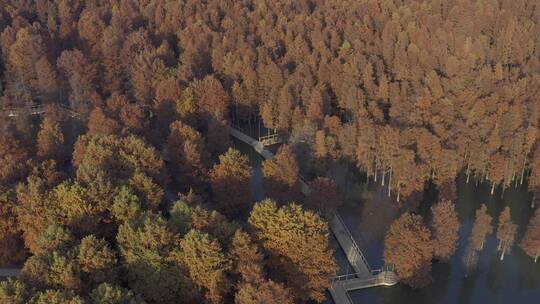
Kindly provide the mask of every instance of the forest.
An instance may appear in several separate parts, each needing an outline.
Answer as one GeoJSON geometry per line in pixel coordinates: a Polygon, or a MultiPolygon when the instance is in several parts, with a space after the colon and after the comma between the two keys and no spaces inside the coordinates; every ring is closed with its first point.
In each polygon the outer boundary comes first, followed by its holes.
{"type": "MultiPolygon", "coordinates": [[[[337,268],[327,219],[340,205],[342,194],[326,173],[334,163],[346,164],[361,172],[367,183],[382,183],[403,213],[389,228],[385,241],[385,262],[395,265],[402,282],[417,288],[429,284],[432,260],[447,261],[455,251],[460,222],[455,214],[456,177],[462,173],[470,183],[489,183],[492,195],[502,195],[507,188],[523,185],[540,198],[540,5],[537,0],[117,0],[0,0],[0,266],[21,266],[20,277],[0,282],[0,303],[150,303],[287,303],[322,302],[337,268]],[[253,203],[249,184],[253,173],[248,157],[233,148],[228,128],[243,125],[278,134],[284,142],[273,159],[262,163],[266,199],[253,203]],[[414,212],[428,184],[437,187],[440,201],[431,207],[432,219],[424,219],[414,212]],[[299,190],[303,176],[313,191],[305,198],[299,190]]],[[[510,208],[491,216],[483,205],[478,211],[463,263],[473,270],[487,234],[496,233],[502,260],[516,242],[535,261],[540,253],[540,210],[536,212],[522,240],[517,241],[510,208]]]]}

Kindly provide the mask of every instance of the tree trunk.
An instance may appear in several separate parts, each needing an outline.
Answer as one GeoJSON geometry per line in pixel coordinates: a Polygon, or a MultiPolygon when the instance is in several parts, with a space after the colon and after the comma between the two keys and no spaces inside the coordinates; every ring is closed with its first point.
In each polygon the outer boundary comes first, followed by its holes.
{"type": "Polygon", "coordinates": [[[483,250],[485,240],[484,242],[484,239],[481,243],[481,245],[479,250],[483,250]]]}
{"type": "Polygon", "coordinates": [[[381,185],[384,186],[385,186],[385,181],[386,171],[383,167],[382,174],[381,185]]]}
{"type": "Polygon", "coordinates": [[[538,250],[537,248],[535,255],[534,262],[536,263],[537,262],[538,254],[538,250]]]}
{"type": "Polygon", "coordinates": [[[388,197],[392,196],[391,195],[391,186],[392,172],[392,168],[390,168],[389,178],[388,185],[388,197]]]}
{"type": "Polygon", "coordinates": [[[504,241],[500,240],[499,241],[499,245],[498,243],[497,251],[500,251],[502,248],[502,242],[504,241]]]}
{"type": "Polygon", "coordinates": [[[524,176],[525,168],[523,168],[521,172],[520,183],[521,186],[523,184],[524,176]]]}
{"type": "Polygon", "coordinates": [[[377,173],[378,169],[376,164],[375,166],[374,177],[374,182],[377,182],[377,173]]]}
{"type": "Polygon", "coordinates": [[[505,253],[505,249],[507,248],[503,248],[503,249],[500,260],[503,261],[505,253]]]}
{"type": "MultiPolygon", "coordinates": [[[[398,204],[400,201],[400,189],[398,188],[397,199],[398,204]]],[[[398,186],[399,188],[399,185],[398,186]]]]}
{"type": "Polygon", "coordinates": [[[492,196],[494,193],[495,188],[495,184],[496,183],[492,182],[491,193],[492,196]]]}
{"type": "Polygon", "coordinates": [[[466,176],[466,182],[468,185],[470,178],[470,165],[471,164],[467,163],[466,176]]]}

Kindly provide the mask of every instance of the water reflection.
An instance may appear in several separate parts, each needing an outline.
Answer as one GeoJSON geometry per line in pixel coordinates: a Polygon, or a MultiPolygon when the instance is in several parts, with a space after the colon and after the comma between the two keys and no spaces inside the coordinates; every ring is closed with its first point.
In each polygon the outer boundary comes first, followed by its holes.
{"type": "MultiPolygon", "coordinates": [[[[487,238],[484,250],[480,253],[477,269],[466,278],[461,258],[464,252],[474,219],[476,210],[483,203],[487,204],[489,214],[493,217],[495,229],[499,213],[507,206],[511,207],[513,221],[519,225],[517,241],[523,236],[527,224],[534,210],[530,208],[532,195],[526,191],[526,185],[506,189],[501,199],[500,189],[491,197],[489,184],[465,183],[465,179],[461,176],[458,180],[458,197],[456,201],[456,207],[461,223],[459,245],[457,252],[448,264],[439,263],[434,264],[432,272],[435,281],[427,287],[420,290],[413,290],[403,285],[386,288],[376,288],[351,292],[354,303],[416,303],[458,303],[462,304],[473,303],[538,303],[540,298],[540,263],[535,264],[533,259],[529,257],[515,243],[510,254],[505,256],[504,261],[500,261],[500,254],[496,251],[497,241],[494,233],[487,238]]],[[[395,204],[380,195],[384,190],[379,186],[370,190],[372,194],[365,201],[350,202],[342,209],[342,215],[354,236],[360,240],[370,263],[378,264],[382,258],[384,231],[383,226],[387,228],[392,219],[396,217],[395,204]],[[391,211],[385,210],[390,207],[391,211]]],[[[429,214],[430,207],[437,199],[436,191],[428,190],[419,206],[419,213],[425,216],[429,214]]]]}
{"type": "MultiPolygon", "coordinates": [[[[532,195],[526,191],[526,185],[506,189],[501,199],[500,189],[492,197],[489,184],[465,183],[465,179],[462,175],[458,180],[456,207],[461,223],[459,245],[456,253],[448,263],[435,263],[432,272],[434,283],[420,290],[413,290],[403,285],[372,288],[351,292],[351,298],[357,303],[382,304],[412,304],[457,303],[461,304],[476,303],[540,303],[540,262],[536,263],[515,244],[510,253],[501,263],[496,247],[498,243],[494,234],[487,238],[484,250],[480,254],[476,270],[465,277],[465,268],[462,263],[462,257],[471,231],[476,209],[483,203],[487,205],[489,214],[494,218],[494,226],[500,213],[505,206],[511,207],[513,221],[519,225],[517,238],[519,242],[534,211],[530,206],[532,195]]],[[[375,268],[382,265],[384,235],[391,222],[399,215],[399,209],[395,201],[387,196],[387,188],[371,185],[367,190],[359,177],[349,173],[345,191],[349,199],[340,212],[351,232],[363,250],[370,264],[375,268]]],[[[236,148],[249,156],[254,173],[251,183],[253,199],[258,201],[265,196],[262,186],[261,157],[245,144],[233,141],[236,148]]],[[[424,192],[424,199],[420,202],[419,213],[425,216],[429,214],[430,207],[437,200],[437,193],[433,189],[424,192]]],[[[340,274],[346,274],[350,269],[343,252],[338,249],[335,254],[340,268],[340,274]]]]}

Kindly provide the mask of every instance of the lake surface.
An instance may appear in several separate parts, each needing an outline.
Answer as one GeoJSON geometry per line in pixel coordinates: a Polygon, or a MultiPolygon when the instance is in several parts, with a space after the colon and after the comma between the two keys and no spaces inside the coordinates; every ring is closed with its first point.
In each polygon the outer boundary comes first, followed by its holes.
{"type": "MultiPolygon", "coordinates": [[[[531,207],[532,194],[526,190],[526,185],[515,188],[506,189],[501,199],[500,188],[492,197],[489,184],[465,183],[465,177],[459,176],[457,183],[458,198],[455,202],[461,224],[459,246],[449,263],[434,263],[432,271],[433,283],[417,291],[401,284],[390,287],[379,287],[354,291],[349,294],[355,303],[384,304],[424,304],[446,303],[450,304],[487,303],[540,303],[540,262],[536,263],[521,250],[517,245],[524,233],[528,222],[534,211],[531,207]],[[511,251],[502,262],[496,249],[497,241],[495,234],[488,236],[484,250],[480,252],[478,265],[475,272],[465,276],[465,268],[462,263],[462,258],[473,223],[476,209],[484,202],[488,207],[488,211],[493,218],[495,230],[499,214],[505,206],[510,206],[513,220],[519,227],[516,242],[511,251]]],[[[347,202],[340,208],[340,213],[373,269],[383,265],[383,243],[384,235],[390,224],[401,213],[395,201],[387,196],[387,188],[372,183],[369,187],[355,181],[354,174],[348,174],[346,180],[354,180],[346,186],[351,194],[347,202]]],[[[233,140],[234,146],[249,157],[254,170],[251,187],[254,201],[264,198],[260,165],[263,159],[247,145],[233,140]]],[[[418,212],[423,215],[429,214],[429,208],[437,199],[436,191],[426,191],[418,212]]],[[[336,258],[340,267],[339,275],[352,272],[342,252],[337,247],[336,258]]]]}
{"type": "MultiPolygon", "coordinates": [[[[449,263],[434,263],[432,273],[434,280],[432,284],[422,289],[414,290],[401,284],[391,287],[381,287],[356,291],[349,294],[356,303],[402,303],[406,304],[435,303],[540,303],[540,262],[535,264],[533,259],[529,257],[515,244],[510,253],[500,262],[500,254],[495,250],[498,243],[494,233],[488,237],[484,250],[480,252],[477,270],[465,277],[465,268],[462,263],[462,258],[472,227],[476,210],[484,202],[488,207],[488,211],[493,218],[496,226],[499,214],[505,206],[510,206],[514,223],[519,225],[517,240],[519,242],[524,233],[528,222],[534,211],[531,207],[532,194],[527,191],[525,186],[507,189],[501,199],[500,190],[490,196],[490,186],[486,184],[476,186],[474,182],[466,183],[462,176],[458,180],[458,197],[455,203],[461,223],[459,246],[457,251],[449,263]]],[[[384,197],[384,192],[380,186],[370,191],[373,195],[368,199],[358,204],[347,204],[341,212],[349,228],[363,249],[368,261],[375,266],[382,266],[384,233],[390,223],[398,214],[397,208],[389,206],[396,203],[384,197]]],[[[428,191],[420,205],[419,212],[423,215],[429,214],[429,208],[436,199],[435,191],[428,191]]]]}

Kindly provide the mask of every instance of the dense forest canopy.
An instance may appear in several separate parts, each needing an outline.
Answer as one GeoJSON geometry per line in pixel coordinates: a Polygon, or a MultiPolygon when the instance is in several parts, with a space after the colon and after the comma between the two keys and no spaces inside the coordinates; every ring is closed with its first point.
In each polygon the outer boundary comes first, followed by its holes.
{"type": "MultiPolygon", "coordinates": [[[[335,161],[357,166],[369,179],[383,181],[397,202],[414,202],[428,181],[434,182],[444,200],[454,200],[456,174],[492,183],[492,192],[525,182],[540,197],[540,4],[535,0],[229,0],[219,1],[179,0],[0,0],[0,264],[24,263],[21,279],[0,285],[0,300],[40,303],[167,303],[184,302],[289,303],[309,300],[321,301],[335,269],[324,218],[307,209],[332,211],[338,203],[335,186],[330,179],[320,178],[335,161]],[[248,160],[230,147],[228,129],[231,124],[259,124],[278,133],[287,141],[274,160],[263,163],[266,189],[271,199],[252,206],[248,189],[251,170],[248,160]],[[299,190],[300,170],[313,181],[314,189],[328,197],[309,196],[304,207],[290,202],[301,200],[299,190]],[[175,204],[169,198],[170,189],[183,193],[175,204]],[[283,230],[267,226],[267,222],[282,223],[283,230]],[[328,266],[317,272],[314,262],[328,266]],[[33,116],[37,105],[45,112],[33,116]]],[[[538,255],[538,239],[532,231],[523,242],[530,255],[538,255]]],[[[445,257],[455,249],[451,239],[445,252],[426,250],[426,261],[432,254],[445,257]]],[[[423,230],[421,221],[414,217],[408,220],[423,230]]],[[[443,227],[434,234],[441,238],[443,227]]]]}

